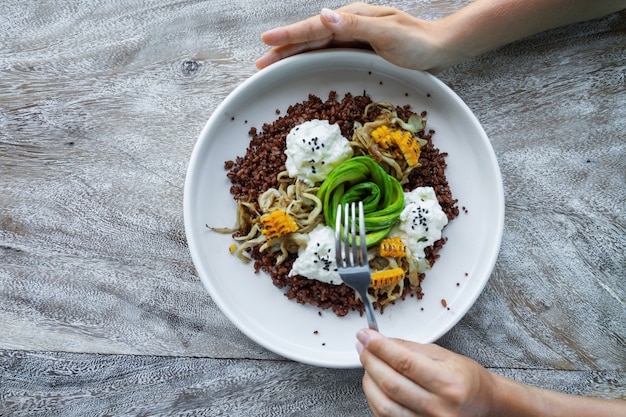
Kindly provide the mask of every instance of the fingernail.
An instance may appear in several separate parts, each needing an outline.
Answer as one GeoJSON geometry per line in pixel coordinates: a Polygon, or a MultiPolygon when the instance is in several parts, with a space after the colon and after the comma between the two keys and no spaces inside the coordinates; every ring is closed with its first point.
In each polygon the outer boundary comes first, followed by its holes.
{"type": "Polygon", "coordinates": [[[273,29],[271,29],[266,31],[262,33],[261,34],[261,41],[262,39],[265,43],[265,37],[266,39],[267,35],[271,33],[273,29]]]}
{"type": "Polygon", "coordinates": [[[259,58],[255,61],[255,64],[258,69],[262,69],[268,66],[275,61],[270,53],[267,54],[259,58]]]}
{"type": "Polygon", "coordinates": [[[368,329],[363,329],[358,332],[356,336],[359,342],[365,347],[366,347],[371,339],[372,335],[372,331],[368,329]]]}
{"type": "Polygon", "coordinates": [[[341,19],[341,15],[338,13],[332,10],[327,8],[323,8],[321,12],[321,15],[326,19],[328,23],[335,24],[339,23],[341,19]]]}
{"type": "Polygon", "coordinates": [[[356,349],[359,355],[361,354],[364,348],[364,346],[359,342],[357,342],[356,345],[356,349]]]}

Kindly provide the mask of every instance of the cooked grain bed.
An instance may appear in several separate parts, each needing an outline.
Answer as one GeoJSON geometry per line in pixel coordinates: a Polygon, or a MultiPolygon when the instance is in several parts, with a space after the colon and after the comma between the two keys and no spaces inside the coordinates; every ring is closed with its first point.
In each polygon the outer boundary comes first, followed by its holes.
{"type": "MultiPolygon", "coordinates": [[[[237,158],[233,161],[226,161],[227,176],[233,182],[230,191],[236,200],[257,201],[258,196],[271,187],[278,187],[277,174],[285,170],[285,140],[288,133],[295,126],[311,119],[323,119],[339,126],[344,137],[348,138],[352,137],[352,127],[355,121],[363,123],[374,119],[378,113],[370,111],[367,121],[363,119],[364,108],[372,101],[369,97],[347,94],[339,101],[335,92],[331,91],[326,102],[311,94],[306,101],[290,106],[284,116],[280,116],[273,123],[264,124],[261,131],[253,127],[249,133],[252,137],[245,156],[237,158]]],[[[266,271],[271,277],[275,286],[285,289],[285,295],[290,299],[295,299],[298,303],[309,304],[325,309],[331,309],[337,316],[343,316],[352,311],[363,313],[363,304],[355,299],[354,291],[344,284],[337,286],[298,276],[288,277],[295,255],[279,266],[275,266],[276,256],[253,249],[249,255],[254,259],[255,272],[266,271]]],[[[406,191],[422,186],[429,186],[433,187],[443,210],[451,222],[459,213],[457,202],[452,196],[445,174],[446,163],[445,158],[447,154],[440,151],[432,145],[431,137],[434,131],[424,131],[418,135],[429,142],[422,149],[419,161],[421,166],[413,170],[405,187],[406,191]]],[[[446,240],[442,238],[431,247],[426,249],[426,256],[432,265],[439,256],[438,252],[446,240]]],[[[410,111],[410,106],[397,107],[397,114],[406,120],[410,111]]],[[[423,295],[420,288],[416,293],[409,294],[409,285],[404,285],[405,290],[402,299],[409,295],[420,299],[423,295]]],[[[422,116],[426,117],[426,112],[422,112],[422,116]]],[[[419,279],[425,279],[423,273],[419,279]]],[[[374,303],[377,308],[380,304],[374,303]]]]}

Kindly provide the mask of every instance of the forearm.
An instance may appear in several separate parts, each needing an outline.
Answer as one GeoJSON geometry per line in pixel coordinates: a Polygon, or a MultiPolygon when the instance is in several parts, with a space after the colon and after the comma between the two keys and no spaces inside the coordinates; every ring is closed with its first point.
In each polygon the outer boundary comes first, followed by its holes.
{"type": "Polygon", "coordinates": [[[612,417],[620,415],[626,415],[626,402],[622,401],[580,397],[537,388],[522,384],[496,374],[494,382],[495,384],[489,416],[497,417],[505,415],[509,417],[530,417],[534,416],[551,417],[612,417]]]}
{"type": "Polygon", "coordinates": [[[554,28],[604,16],[626,7],[626,0],[478,0],[439,21],[446,34],[443,47],[471,57],[530,35],[554,28]]]}

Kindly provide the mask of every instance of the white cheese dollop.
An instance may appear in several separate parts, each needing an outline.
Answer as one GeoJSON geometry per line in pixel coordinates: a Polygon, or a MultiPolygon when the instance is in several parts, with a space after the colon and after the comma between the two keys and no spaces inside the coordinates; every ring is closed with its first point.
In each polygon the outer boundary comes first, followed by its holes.
{"type": "Polygon", "coordinates": [[[347,139],[342,136],[339,127],[335,124],[331,124],[325,120],[310,120],[295,127],[290,131],[286,139],[286,168],[290,177],[299,179],[312,186],[317,182],[323,181],[332,170],[342,162],[348,159],[354,154],[347,139]]]}
{"type": "Polygon", "coordinates": [[[340,277],[337,271],[337,266],[335,258],[335,246],[334,231],[331,227],[320,224],[308,234],[309,240],[305,248],[300,248],[297,259],[294,262],[289,276],[300,275],[310,279],[313,279],[332,284],[339,285],[343,282],[340,277]]]}
{"type": "Polygon", "coordinates": [[[419,187],[411,191],[404,193],[405,201],[405,206],[399,218],[398,222],[389,234],[390,237],[398,236],[402,238],[407,247],[410,251],[413,258],[420,259],[425,257],[424,249],[432,244],[441,238],[443,228],[447,225],[448,221],[447,217],[439,204],[435,193],[433,187],[419,187]]]}

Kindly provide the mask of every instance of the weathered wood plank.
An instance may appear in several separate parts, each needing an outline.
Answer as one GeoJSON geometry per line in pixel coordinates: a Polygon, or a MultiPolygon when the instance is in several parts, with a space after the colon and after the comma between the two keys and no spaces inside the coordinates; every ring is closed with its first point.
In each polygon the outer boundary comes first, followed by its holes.
{"type": "MultiPolygon", "coordinates": [[[[317,415],[345,417],[371,415],[360,388],[362,370],[323,369],[284,361],[232,360],[219,360],[199,358],[168,358],[148,356],[8,352],[0,350],[0,367],[3,371],[2,399],[8,415],[21,416],[147,415],[274,416],[317,415]]],[[[495,372],[526,383],[572,394],[611,398],[625,398],[623,388],[626,382],[626,375],[615,371],[569,371],[506,369],[494,369],[495,372]]]]}
{"type": "MultiPolygon", "coordinates": [[[[265,49],[258,37],[263,30],[307,17],[328,5],[320,0],[254,3],[248,0],[199,2],[125,1],[110,2],[3,2],[0,6],[0,350],[0,402],[11,415],[157,414],[251,415],[368,415],[360,387],[360,372],[317,369],[286,361],[250,341],[220,312],[201,285],[189,257],[183,228],[182,201],[186,165],[197,137],[209,115],[233,88],[255,72],[253,62],[265,49]]],[[[532,384],[578,394],[625,398],[626,360],[626,86],[624,82],[626,15],[620,12],[609,17],[547,32],[496,50],[438,74],[464,99],[484,126],[496,152],[503,175],[506,204],[505,232],[500,256],[490,283],[470,313],[438,343],[475,359],[495,371],[532,384]]],[[[469,1],[400,2],[387,2],[430,20],[445,15],[469,1]]]]}

